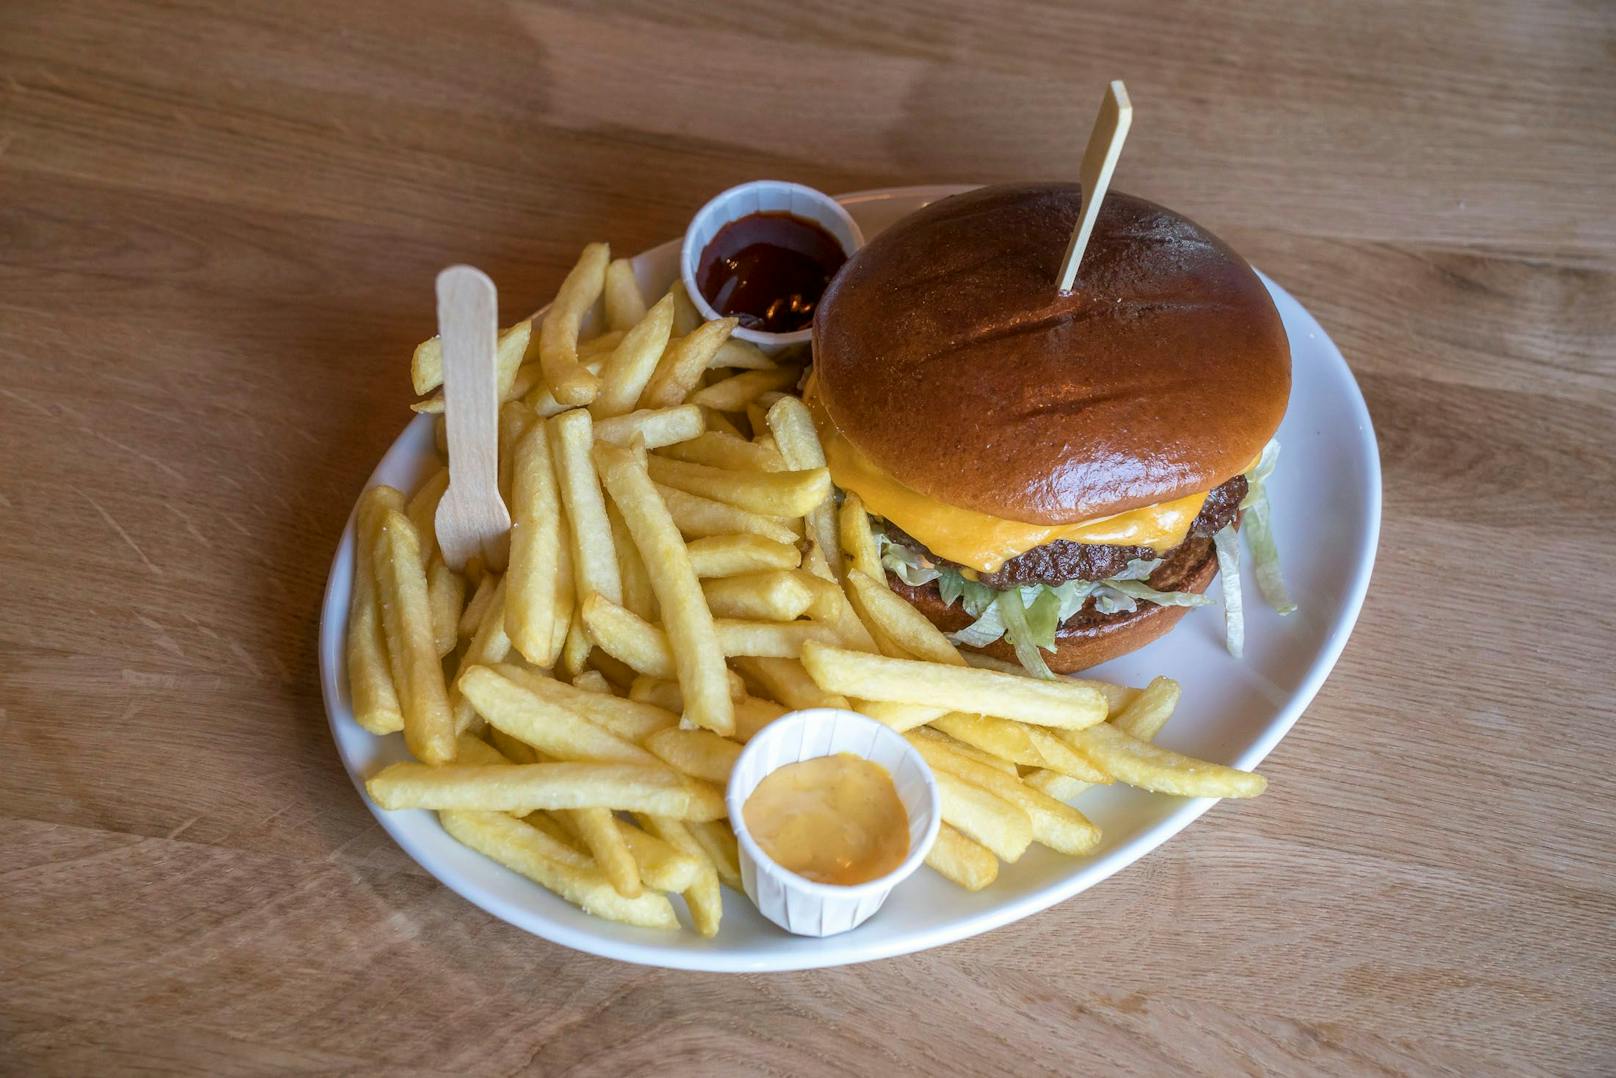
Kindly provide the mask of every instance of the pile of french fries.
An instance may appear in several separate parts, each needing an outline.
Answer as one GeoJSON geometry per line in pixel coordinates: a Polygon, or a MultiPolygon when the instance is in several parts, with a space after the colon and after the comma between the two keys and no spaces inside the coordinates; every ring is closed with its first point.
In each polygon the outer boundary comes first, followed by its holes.
{"type": "MultiPolygon", "coordinates": [[[[721,925],[720,884],[740,888],[736,839],[725,818],[724,786],[745,741],[789,709],[849,706],[904,733],[937,774],[944,824],[926,863],[963,888],[982,889],[1035,842],[1072,857],[1094,852],[1100,830],[1068,801],[1092,785],[1118,782],[1178,796],[1253,797],[1265,787],[1261,777],[1165,751],[1150,744],[1177,704],[1179,685],[1161,677],[1142,689],[1074,679],[1045,681],[962,654],[922,615],[888,588],[860,499],[834,492],[811,418],[793,391],[802,369],[730,337],[734,319],[702,322],[679,286],[648,307],[627,263],[590,244],[539,322],[520,321],[499,335],[500,485],[513,519],[508,568],[451,570],[438,550],[432,522],[448,476],[442,468],[410,496],[385,486],[366,490],[357,512],[357,555],[346,655],[354,716],[375,735],[401,732],[414,762],[389,765],[366,783],[380,808],[435,810],[451,836],[599,917],[669,930],[680,924],[669,895],[681,896],[695,930],[711,938],[721,925]],[[579,328],[599,303],[606,332],[582,341],[579,328]]],[[[442,386],[442,352],[435,338],[418,347],[411,367],[415,389],[425,396],[442,386]]],[[[415,407],[441,413],[441,392],[415,407]]]]}

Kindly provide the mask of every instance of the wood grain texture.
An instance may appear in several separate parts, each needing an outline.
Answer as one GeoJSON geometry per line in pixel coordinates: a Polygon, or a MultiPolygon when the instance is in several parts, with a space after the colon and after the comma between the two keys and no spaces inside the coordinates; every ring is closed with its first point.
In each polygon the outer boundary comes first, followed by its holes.
{"type": "Polygon", "coordinates": [[[1616,78],[1616,11],[1597,0],[1203,4],[729,3],[531,4],[8,1],[0,9],[0,1072],[14,1073],[974,1073],[1610,1073],[1616,1069],[1616,677],[1616,509],[1616,78]],[[1333,334],[1359,375],[1382,442],[1387,510],[1377,572],[1356,636],[1313,707],[1264,767],[1273,789],[1257,802],[1221,808],[1127,872],[1041,916],[941,950],[862,967],[778,976],[702,976],[634,968],[563,951],[489,918],[425,876],[371,821],[333,754],[317,689],[314,632],[330,552],[364,477],[406,418],[408,351],[433,331],[432,274],[453,261],[476,263],[499,281],[507,322],[546,299],[586,240],[632,252],[677,234],[702,199],[736,180],[774,175],[831,189],[1071,175],[1095,92],[1123,76],[1138,112],[1116,184],[1200,219],[1295,292],[1333,334]]]}

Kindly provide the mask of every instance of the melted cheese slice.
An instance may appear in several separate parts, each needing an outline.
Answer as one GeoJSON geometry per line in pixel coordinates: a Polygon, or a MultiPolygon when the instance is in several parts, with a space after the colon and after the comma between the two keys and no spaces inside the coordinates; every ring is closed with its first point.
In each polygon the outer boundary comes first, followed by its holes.
{"type": "Polygon", "coordinates": [[[1079,523],[1052,525],[1020,522],[950,505],[928,497],[903,484],[869,460],[836,429],[820,406],[808,399],[819,432],[832,480],[836,485],[859,495],[870,513],[889,520],[940,557],[988,574],[995,571],[1008,559],[1059,539],[1088,544],[1144,546],[1162,553],[1182,543],[1206,499],[1206,492],[1079,523]]]}

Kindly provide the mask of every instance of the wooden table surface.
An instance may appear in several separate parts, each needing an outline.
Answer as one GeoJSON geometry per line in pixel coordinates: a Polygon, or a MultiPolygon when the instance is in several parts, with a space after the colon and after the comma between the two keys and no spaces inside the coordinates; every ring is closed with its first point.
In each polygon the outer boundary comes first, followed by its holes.
{"type": "Polygon", "coordinates": [[[1616,1071],[1616,688],[1616,513],[1616,9],[1598,0],[1110,5],[1083,16],[1058,4],[763,4],[591,4],[7,1],[0,26],[0,1071],[61,1074],[265,1072],[574,1073],[1607,1072],[1616,1071]],[[1104,80],[1126,77],[1137,115],[1116,184],[1191,213],[1294,291],[1340,343],[1367,396],[1385,461],[1385,523],[1374,582],[1352,643],[1313,706],[1266,763],[1270,794],[1218,810],[1131,869],[1049,912],[958,945],[861,967],[771,976],[696,975],[631,967],[562,950],[485,915],[428,877],[379,830],[336,761],[319,695],[314,636],[329,557],[354,497],[407,415],[409,349],[434,330],[431,275],[452,260],[486,267],[514,318],[547,299],[581,243],[603,237],[627,253],[675,236],[706,196],[744,178],[778,175],[827,189],[1071,176],[1104,80]]]}

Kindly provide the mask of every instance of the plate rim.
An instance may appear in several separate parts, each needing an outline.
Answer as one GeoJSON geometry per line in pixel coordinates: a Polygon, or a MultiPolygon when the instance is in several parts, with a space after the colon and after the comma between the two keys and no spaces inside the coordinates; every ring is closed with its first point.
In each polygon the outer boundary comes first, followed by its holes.
{"type": "MultiPolygon", "coordinates": [[[[837,945],[830,936],[814,948],[756,953],[678,948],[609,937],[541,917],[434,869],[401,814],[379,810],[365,793],[362,779],[345,752],[338,724],[353,718],[342,706],[336,676],[344,661],[343,649],[349,597],[335,595],[341,566],[353,557],[356,501],[338,539],[322,596],[317,648],[322,697],[335,750],[362,803],[396,844],[434,879],[483,911],[551,943],[598,956],[648,966],[701,972],[781,972],[842,966],[910,954],[976,936],[1040,912],[1081,893],[1135,863],[1200,818],[1219,798],[1182,799],[1172,812],[1097,859],[1077,863],[1073,872],[1055,881],[969,915],[902,936],[837,945]]],[[[1359,618],[1377,554],[1382,517],[1383,488],[1379,444],[1362,390],[1339,348],[1307,308],[1260,270],[1256,271],[1278,301],[1291,303],[1316,329],[1328,355],[1340,365],[1351,391],[1345,402],[1366,443],[1364,483],[1368,493],[1358,548],[1359,556],[1346,587],[1342,612],[1299,685],[1256,739],[1227,764],[1249,770],[1265,759],[1296,724],[1336,665],[1359,618]]],[[[921,204],[975,187],[967,184],[872,188],[833,196],[844,204],[913,201],[921,204]]],[[[368,476],[361,493],[375,484],[392,455],[433,423],[433,416],[416,414],[396,436],[368,476]]],[[[675,239],[639,252],[638,257],[680,242],[675,239]]]]}

